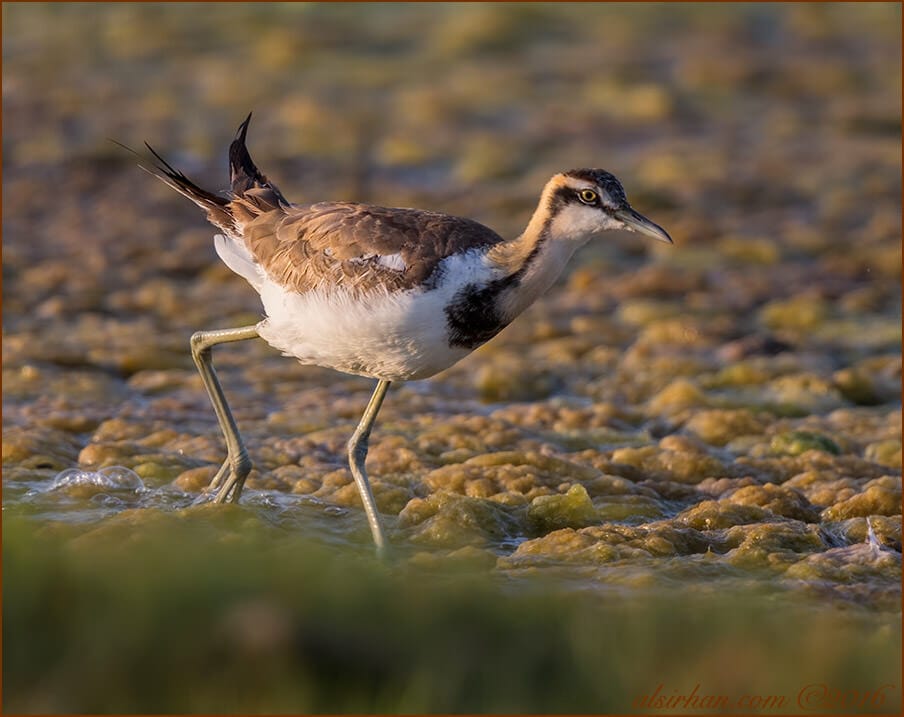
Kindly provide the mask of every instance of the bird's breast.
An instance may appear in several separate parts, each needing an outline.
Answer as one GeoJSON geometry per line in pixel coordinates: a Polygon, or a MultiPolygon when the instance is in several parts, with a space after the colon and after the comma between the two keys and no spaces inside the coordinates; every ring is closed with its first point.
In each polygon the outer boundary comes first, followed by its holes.
{"type": "Polygon", "coordinates": [[[503,312],[500,299],[505,291],[512,288],[519,279],[515,274],[482,283],[473,283],[462,286],[445,306],[444,311],[449,332],[449,342],[451,346],[472,350],[487,342],[508,325],[513,317],[509,318],[503,312]]]}
{"type": "Polygon", "coordinates": [[[384,290],[378,287],[364,295],[335,288],[324,288],[298,293],[266,278],[259,291],[268,318],[258,326],[260,336],[274,347],[306,364],[315,364],[348,373],[396,381],[427,378],[451,366],[502,328],[492,312],[481,314],[480,305],[490,299],[489,294],[480,295],[498,278],[478,251],[445,259],[438,273],[428,284],[401,291],[384,290]]]}

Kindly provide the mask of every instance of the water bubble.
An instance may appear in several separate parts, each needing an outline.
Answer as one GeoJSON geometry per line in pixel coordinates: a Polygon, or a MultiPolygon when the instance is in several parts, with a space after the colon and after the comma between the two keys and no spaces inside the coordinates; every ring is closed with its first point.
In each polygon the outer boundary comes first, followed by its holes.
{"type": "Polygon", "coordinates": [[[91,497],[91,502],[105,507],[114,508],[120,508],[125,506],[126,502],[120,497],[103,492],[100,492],[91,497]]]}
{"type": "Polygon", "coordinates": [[[49,491],[75,487],[94,487],[104,490],[138,491],[143,489],[144,485],[140,477],[133,471],[123,466],[110,466],[96,471],[84,470],[77,468],[69,468],[56,475],[48,489],[49,491]]]}

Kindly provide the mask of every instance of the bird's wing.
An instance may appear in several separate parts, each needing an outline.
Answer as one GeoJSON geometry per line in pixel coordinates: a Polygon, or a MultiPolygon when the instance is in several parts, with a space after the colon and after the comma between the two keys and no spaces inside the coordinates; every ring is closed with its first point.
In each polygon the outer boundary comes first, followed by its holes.
{"type": "Polygon", "coordinates": [[[453,254],[502,242],[502,237],[475,221],[443,214],[411,209],[395,209],[351,203],[319,203],[306,206],[288,205],[262,212],[242,222],[241,237],[251,257],[269,277],[287,289],[301,293],[324,287],[340,287],[363,292],[382,286],[392,290],[408,289],[428,281],[442,260],[453,254]]]}

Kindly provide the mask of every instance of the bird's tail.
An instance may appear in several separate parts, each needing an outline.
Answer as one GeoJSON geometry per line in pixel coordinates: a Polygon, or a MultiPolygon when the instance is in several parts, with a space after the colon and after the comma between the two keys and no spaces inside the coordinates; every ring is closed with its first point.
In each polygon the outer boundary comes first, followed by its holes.
{"type": "Polygon", "coordinates": [[[231,189],[236,198],[242,198],[248,195],[273,206],[288,204],[278,188],[269,181],[267,177],[263,175],[253,161],[246,147],[245,141],[252,114],[251,112],[241,124],[229,149],[229,154],[231,189]]]}
{"type": "MultiPolygon", "coordinates": [[[[233,232],[235,228],[235,218],[230,208],[231,200],[217,195],[201,188],[191,180],[183,173],[172,166],[155,150],[145,141],[145,145],[155,160],[150,168],[140,164],[140,167],[205,210],[209,221],[226,232],[233,232]]],[[[117,142],[121,146],[137,155],[133,150],[117,142]]]]}
{"type": "MultiPolygon", "coordinates": [[[[236,136],[229,149],[231,197],[223,197],[201,188],[180,171],[176,169],[145,141],[145,145],[153,156],[151,166],[138,165],[143,169],[205,210],[209,221],[229,234],[237,233],[241,224],[259,213],[289,204],[277,187],[264,176],[253,162],[245,145],[245,140],[251,117],[250,113],[239,127],[236,136]]],[[[142,155],[113,139],[113,142],[143,159],[142,155]]]]}

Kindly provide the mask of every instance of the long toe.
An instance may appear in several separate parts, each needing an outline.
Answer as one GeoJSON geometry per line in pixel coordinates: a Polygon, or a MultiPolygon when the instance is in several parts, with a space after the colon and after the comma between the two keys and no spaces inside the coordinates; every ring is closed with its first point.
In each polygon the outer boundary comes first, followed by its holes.
{"type": "Polygon", "coordinates": [[[219,503],[227,503],[225,502],[237,503],[240,499],[244,484],[245,479],[249,471],[239,472],[231,468],[226,479],[216,492],[214,502],[219,503]]]}
{"type": "Polygon", "coordinates": [[[207,489],[215,490],[220,487],[225,477],[230,471],[230,462],[227,458],[220,467],[215,475],[211,480],[207,489]]]}

